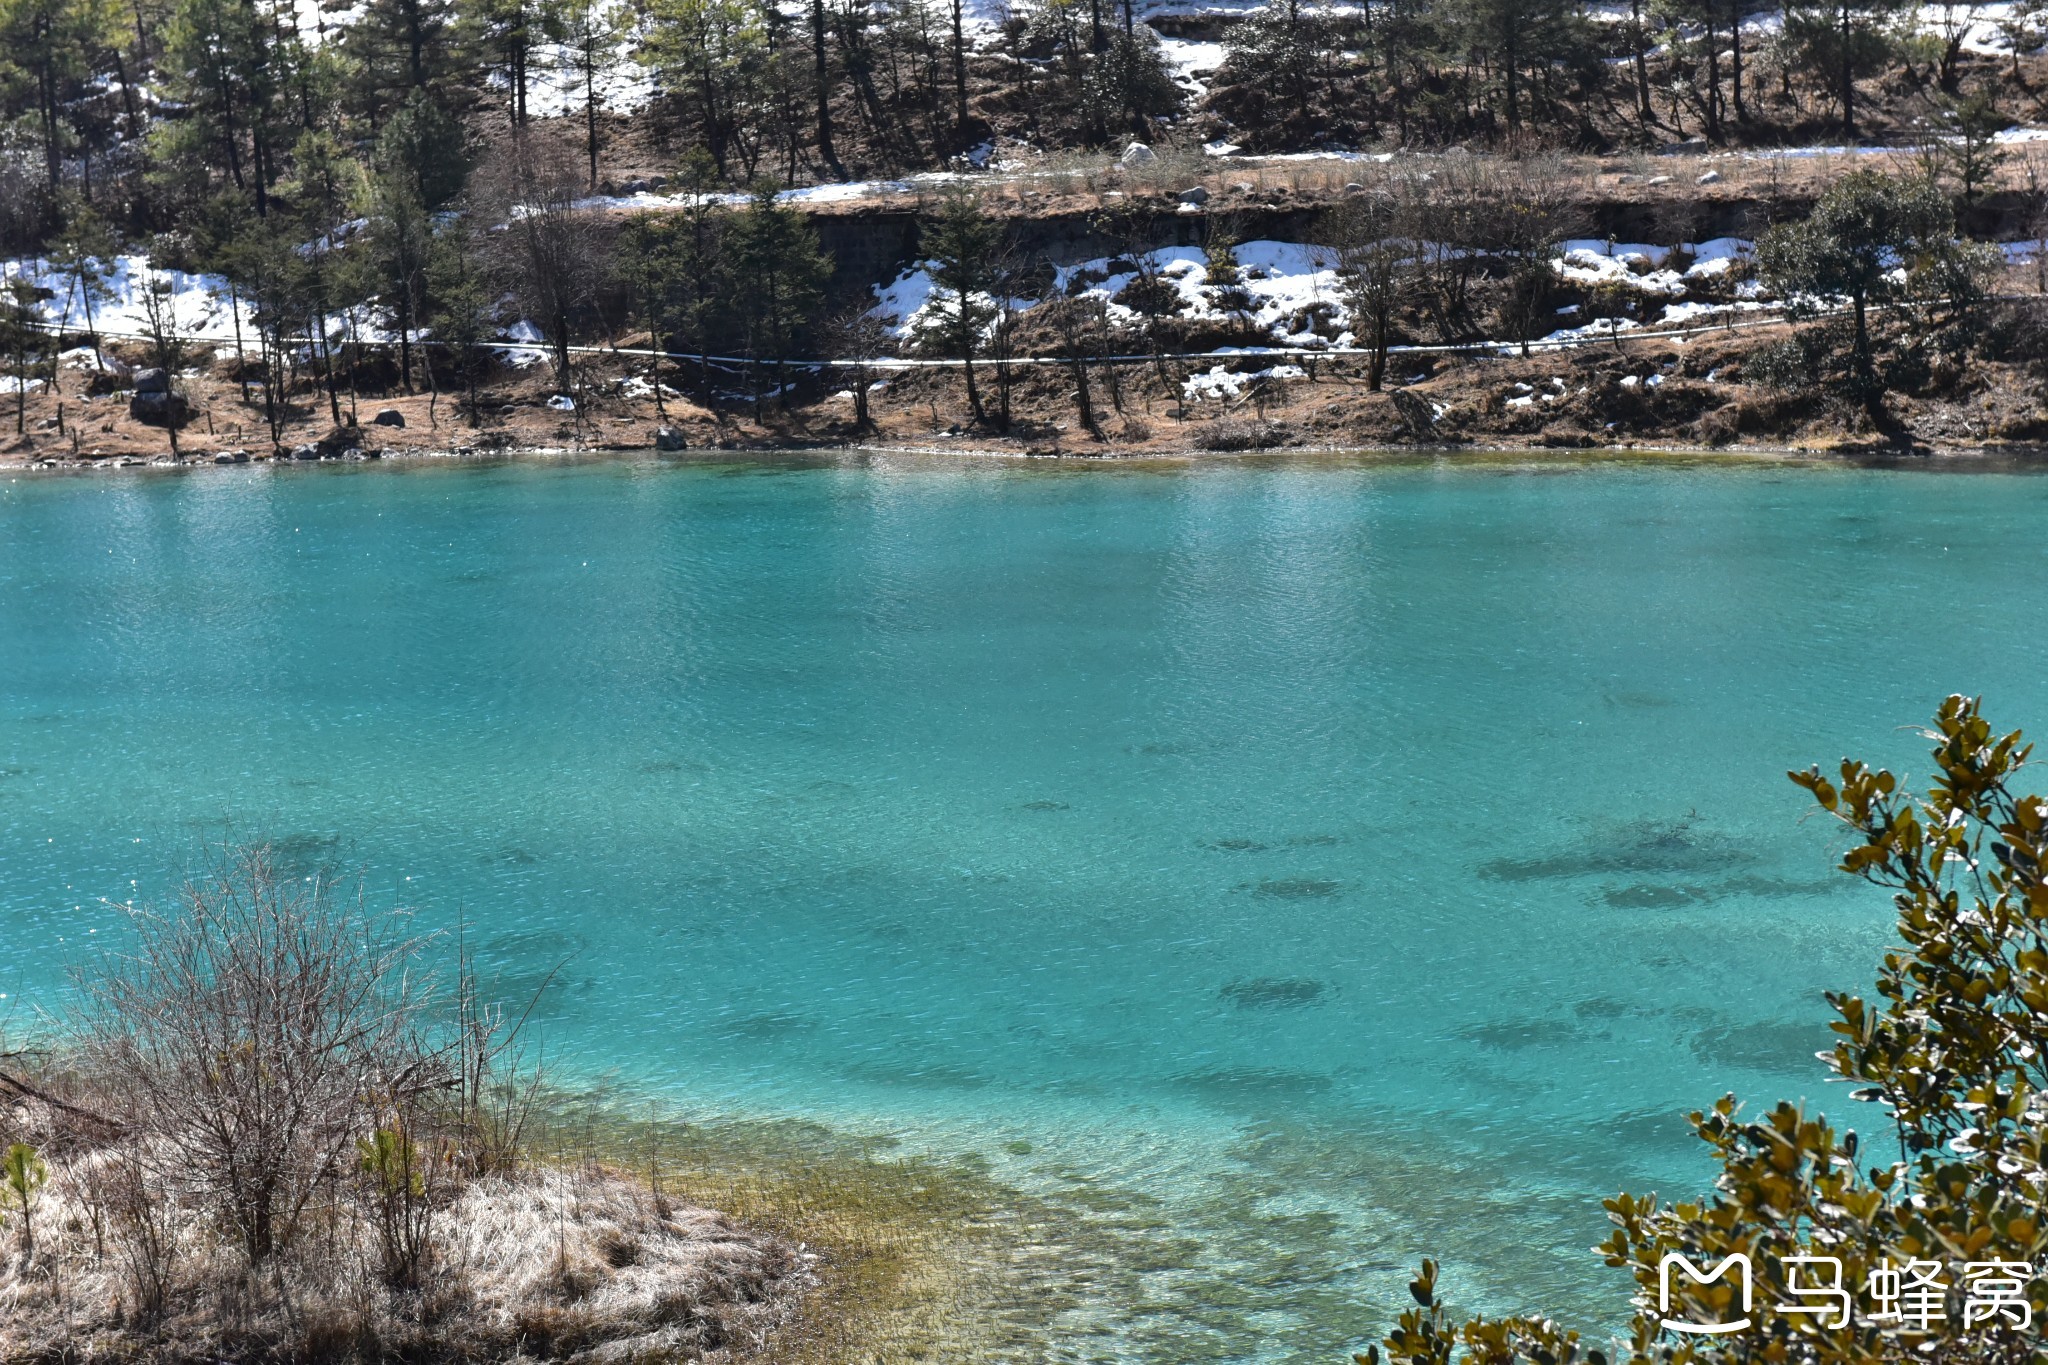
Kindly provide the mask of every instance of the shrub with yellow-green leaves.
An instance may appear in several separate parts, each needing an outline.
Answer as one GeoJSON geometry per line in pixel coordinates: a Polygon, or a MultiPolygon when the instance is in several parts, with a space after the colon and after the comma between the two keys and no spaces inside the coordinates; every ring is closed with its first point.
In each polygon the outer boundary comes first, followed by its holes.
{"type": "MultiPolygon", "coordinates": [[[[1856,836],[1840,870],[1892,891],[1900,943],[1883,957],[1874,998],[1830,992],[1838,1041],[1825,1063],[1889,1116],[1892,1131],[1870,1142],[1788,1102],[1751,1117],[1729,1095],[1690,1119],[1722,1167],[1711,1194],[1683,1203],[1621,1193],[1605,1204],[1616,1230],[1597,1250],[1636,1281],[1631,1337],[1619,1347],[1630,1363],[1757,1362],[1845,1365],[1887,1362],[2048,1362],[2048,1170],[2043,1170],[2048,1114],[2048,800],[2016,788],[2031,751],[2019,732],[1996,735],[1973,700],[1949,697],[1929,731],[1936,773],[1924,796],[1908,795],[1894,774],[1844,759],[1836,778],[1815,769],[1789,775],[1856,836]]],[[[1386,1355],[1403,1365],[1607,1364],[1607,1353],[1545,1318],[1458,1319],[1436,1298],[1436,1266],[1427,1261],[1410,1289],[1417,1301],[1383,1343],[1386,1355]]],[[[1378,1365],[1379,1347],[1357,1358],[1378,1365]]]]}

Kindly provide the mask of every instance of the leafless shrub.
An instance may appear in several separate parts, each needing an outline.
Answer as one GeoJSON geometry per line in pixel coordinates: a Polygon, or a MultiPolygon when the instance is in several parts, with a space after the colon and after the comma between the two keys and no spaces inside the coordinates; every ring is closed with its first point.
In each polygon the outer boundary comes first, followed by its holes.
{"type": "Polygon", "coordinates": [[[255,1266],[297,1233],[316,1197],[340,1170],[359,1136],[377,1127],[375,1106],[401,1103],[445,1081],[444,1057],[421,1034],[425,996],[416,963],[420,946],[395,916],[370,916],[338,902],[326,877],[288,881],[268,847],[227,851],[209,872],[186,886],[178,911],[131,908],[132,940],[79,977],[82,1043],[119,1106],[113,1116],[125,1129],[159,1138],[154,1179],[187,1185],[212,1207],[255,1266]]]}
{"type": "Polygon", "coordinates": [[[1285,436],[1284,430],[1276,424],[1257,417],[1230,416],[1219,418],[1200,427],[1194,433],[1194,444],[1200,449],[1213,452],[1240,452],[1269,449],[1279,444],[1285,436]]]}
{"type": "Polygon", "coordinates": [[[104,1217],[137,1314],[146,1326],[159,1320],[166,1309],[177,1266],[178,1233],[175,1203],[163,1189],[153,1188],[147,1164],[133,1145],[112,1150],[89,1162],[86,1207],[104,1209],[104,1217]]]}
{"type": "Polygon", "coordinates": [[[517,1053],[523,1014],[484,997],[458,930],[454,995],[437,994],[424,960],[432,940],[413,934],[401,913],[372,914],[325,876],[286,872],[270,848],[223,850],[169,907],[128,908],[133,933],[79,975],[75,1035],[44,1052],[0,1051],[0,1135],[35,1138],[10,1154],[36,1192],[34,1253],[0,1259],[0,1362],[111,1357],[146,1365],[255,1361],[292,1365],[387,1359],[455,1361],[562,1355],[603,1347],[621,1358],[729,1358],[785,1316],[812,1274],[792,1246],[667,1200],[597,1165],[595,1136],[588,1136],[579,1162],[529,1160],[530,1127],[547,1104],[539,1075],[517,1053]]]}

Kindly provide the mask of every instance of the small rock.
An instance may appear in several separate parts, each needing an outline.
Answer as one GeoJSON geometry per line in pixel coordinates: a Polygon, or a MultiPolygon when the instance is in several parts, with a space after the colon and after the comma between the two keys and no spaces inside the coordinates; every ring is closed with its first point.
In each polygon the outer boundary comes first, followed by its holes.
{"type": "Polygon", "coordinates": [[[1254,192],[1254,185],[1249,182],[1234,182],[1231,188],[1238,193],[1248,195],[1254,192]]]}
{"type": "Polygon", "coordinates": [[[390,408],[378,410],[372,420],[373,425],[384,427],[402,428],[406,427],[406,419],[400,411],[390,408]]]}
{"type": "Polygon", "coordinates": [[[1696,178],[1696,185],[1710,185],[1720,183],[1722,179],[1721,173],[1710,170],[1703,173],[1696,178]]]}
{"type": "Polygon", "coordinates": [[[1675,178],[1669,175],[1658,175],[1650,177],[1641,182],[1646,186],[1654,186],[1672,183],[1675,178]]]}
{"type": "Polygon", "coordinates": [[[681,429],[667,426],[661,426],[656,429],[654,440],[657,451],[672,452],[688,450],[687,440],[681,429]]]}
{"type": "Polygon", "coordinates": [[[215,464],[237,464],[248,463],[251,457],[248,451],[238,449],[220,451],[214,458],[215,464]]]}
{"type": "Polygon", "coordinates": [[[290,453],[290,458],[299,461],[315,461],[319,459],[321,452],[318,445],[310,443],[304,443],[293,447],[290,453]]]}
{"type": "Polygon", "coordinates": [[[1198,206],[1205,204],[1211,196],[1209,190],[1201,186],[1196,186],[1182,192],[1177,196],[1180,202],[1187,204],[1198,206]]]}
{"type": "Polygon", "coordinates": [[[1469,150],[1459,143],[1445,149],[1443,153],[1444,157],[1464,157],[1470,155],[1469,150]]]}
{"type": "Polygon", "coordinates": [[[1127,168],[1146,168],[1155,165],[1158,159],[1156,154],[1148,145],[1134,141],[1128,145],[1119,159],[1119,164],[1127,168]]]}
{"type": "Polygon", "coordinates": [[[1366,190],[1366,186],[1359,182],[1354,181],[1344,184],[1343,193],[1347,195],[1363,194],[1366,190]]]}

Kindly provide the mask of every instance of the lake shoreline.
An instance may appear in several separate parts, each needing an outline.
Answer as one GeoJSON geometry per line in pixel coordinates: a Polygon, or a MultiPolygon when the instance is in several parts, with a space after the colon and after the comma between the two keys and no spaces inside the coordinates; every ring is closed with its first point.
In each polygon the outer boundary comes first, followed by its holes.
{"type": "Polygon", "coordinates": [[[646,445],[510,445],[487,448],[399,448],[313,460],[251,455],[240,460],[222,460],[209,453],[175,459],[112,458],[66,461],[0,456],[0,473],[71,474],[182,473],[252,467],[287,468],[387,464],[409,467],[557,461],[571,463],[648,460],[677,464],[803,457],[924,457],[975,462],[1113,467],[1152,464],[1206,465],[1274,461],[1368,460],[1380,464],[1529,460],[1596,463],[1807,464],[1820,466],[2012,472],[2048,467],[2048,445],[2034,443],[1949,445],[1906,449],[1884,444],[1705,446],[1683,444],[1569,445],[1497,442],[1432,445],[1291,445],[1220,451],[1193,447],[1078,449],[1031,449],[976,443],[894,442],[829,444],[808,441],[783,443],[732,443],[673,451],[646,445]]]}

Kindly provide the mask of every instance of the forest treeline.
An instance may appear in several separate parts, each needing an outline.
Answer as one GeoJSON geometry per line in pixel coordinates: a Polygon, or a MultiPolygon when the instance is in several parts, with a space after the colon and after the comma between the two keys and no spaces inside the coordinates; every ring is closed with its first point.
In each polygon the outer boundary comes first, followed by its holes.
{"type": "MultiPolygon", "coordinates": [[[[1826,128],[1852,136],[1908,95],[1924,113],[1968,101],[1969,37],[1999,33],[2016,54],[2043,42],[2048,0],[1924,6],[1893,0],[1601,0],[1369,0],[1329,6],[1277,0],[1234,19],[1151,12],[1129,0],[1019,0],[998,10],[982,0],[137,0],[6,0],[0,4],[1,242],[20,250],[98,220],[129,233],[181,231],[203,239],[242,217],[357,218],[381,196],[407,195],[428,213],[456,197],[481,145],[544,119],[574,137],[592,189],[620,162],[667,172],[694,150],[726,185],[793,184],[954,164],[1004,138],[1050,150],[1217,136],[1252,151],[1377,144],[1611,147],[1693,137],[1755,141],[1826,128]],[[1153,27],[1215,40],[1178,63],[1216,66],[1204,89],[1183,78],[1153,27]]],[[[1980,79],[1985,99],[2025,96],[2015,83],[1980,79]]]]}
{"type": "MultiPolygon", "coordinates": [[[[54,278],[89,335],[122,252],[225,281],[242,393],[281,431],[284,396],[314,383],[337,426],[357,392],[470,386],[505,325],[524,320],[545,346],[565,392],[572,387],[571,344],[642,330],[658,348],[779,359],[819,344],[828,264],[799,214],[773,200],[774,188],[987,160],[994,148],[1080,153],[1141,140],[1188,151],[1219,138],[1251,152],[1328,146],[1492,149],[1522,159],[1549,151],[1852,135],[1919,118],[1981,148],[1990,130],[2031,112],[2023,55],[2048,38],[2048,0],[1923,6],[1892,0],[1605,0],[1368,0],[1336,6],[1277,0],[1234,17],[1139,8],[1133,0],[1022,0],[998,11],[969,0],[59,0],[0,0],[0,251],[43,259],[40,286],[17,278],[0,296],[0,328],[15,376],[41,372],[58,343],[37,333],[54,278]],[[677,192],[673,212],[622,221],[589,211],[588,197],[628,176],[677,192]],[[1970,40],[1997,31],[2013,55],[1988,55],[1970,40]],[[1206,85],[1184,74],[1199,56],[1206,85]]],[[[175,371],[183,355],[168,290],[147,290],[156,363],[175,371]]],[[[957,270],[971,295],[994,277],[979,266],[957,270]]],[[[1476,328],[1442,323],[1434,332],[1463,340],[1476,328]]],[[[934,241],[968,228],[933,220],[934,241]]]]}

